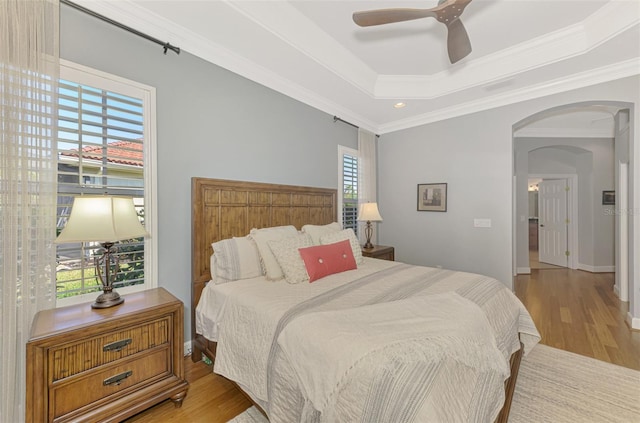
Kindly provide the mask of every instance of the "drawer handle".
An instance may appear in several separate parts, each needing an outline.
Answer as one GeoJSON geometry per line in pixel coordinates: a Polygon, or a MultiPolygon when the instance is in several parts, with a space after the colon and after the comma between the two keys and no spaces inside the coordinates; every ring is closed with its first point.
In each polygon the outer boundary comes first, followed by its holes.
{"type": "Polygon", "coordinates": [[[118,352],[125,348],[127,345],[131,344],[132,340],[133,339],[130,338],[126,339],[110,343],[103,346],[103,352],[112,351],[118,352]]]}
{"type": "Polygon", "coordinates": [[[130,370],[117,375],[111,377],[104,380],[103,383],[104,386],[113,385],[120,385],[124,379],[125,379],[132,375],[132,371],[130,370]]]}

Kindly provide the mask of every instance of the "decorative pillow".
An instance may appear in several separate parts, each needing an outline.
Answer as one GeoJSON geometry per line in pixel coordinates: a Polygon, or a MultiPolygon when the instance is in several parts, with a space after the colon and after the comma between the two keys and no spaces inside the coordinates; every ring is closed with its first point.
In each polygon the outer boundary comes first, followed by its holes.
{"type": "Polygon", "coordinates": [[[320,238],[320,244],[329,244],[344,240],[349,240],[352,249],[353,255],[357,264],[362,264],[364,260],[362,254],[361,246],[357,238],[353,229],[349,228],[344,230],[337,232],[324,235],[320,238]]]}
{"type": "Polygon", "coordinates": [[[243,279],[258,277],[263,274],[258,251],[255,243],[247,237],[236,237],[212,243],[212,247],[214,252],[211,262],[212,267],[211,270],[212,278],[216,284],[243,279]]]}
{"type": "Polygon", "coordinates": [[[283,273],[267,242],[295,236],[299,233],[294,226],[290,225],[291,226],[283,226],[258,229],[252,229],[249,236],[255,241],[259,252],[265,275],[268,280],[279,280],[283,278],[283,273]]]}
{"type": "Polygon", "coordinates": [[[302,226],[302,232],[306,233],[310,235],[314,245],[321,245],[320,238],[324,235],[340,231],[341,229],[340,225],[336,222],[325,225],[311,225],[309,224],[302,226]]]}
{"type": "Polygon", "coordinates": [[[306,248],[300,248],[299,252],[305,265],[306,271],[309,276],[309,281],[313,282],[326,276],[348,270],[352,270],[358,268],[352,252],[352,248],[349,240],[345,240],[339,242],[325,245],[314,246],[306,248]]]}
{"type": "Polygon", "coordinates": [[[309,280],[305,266],[298,249],[312,246],[312,241],[310,235],[301,233],[293,237],[289,237],[278,240],[269,241],[268,243],[281,269],[287,282],[293,284],[309,280]]]}
{"type": "Polygon", "coordinates": [[[211,280],[214,280],[215,278],[215,273],[214,275],[216,265],[216,261],[215,254],[212,254],[210,257],[210,266],[211,280]]]}

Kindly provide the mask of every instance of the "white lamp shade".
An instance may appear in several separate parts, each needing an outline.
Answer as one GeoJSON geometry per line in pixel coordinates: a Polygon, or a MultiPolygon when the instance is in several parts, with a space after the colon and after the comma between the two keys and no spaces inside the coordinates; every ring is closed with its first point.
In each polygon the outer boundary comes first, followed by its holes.
{"type": "Polygon", "coordinates": [[[75,197],[68,223],[54,242],[59,243],[86,242],[110,242],[148,236],[147,232],[140,222],[131,197],[89,196],[75,197]]]}
{"type": "Polygon", "coordinates": [[[383,220],[378,210],[377,203],[363,203],[360,207],[359,213],[358,220],[363,221],[374,221],[378,222],[383,220]]]}

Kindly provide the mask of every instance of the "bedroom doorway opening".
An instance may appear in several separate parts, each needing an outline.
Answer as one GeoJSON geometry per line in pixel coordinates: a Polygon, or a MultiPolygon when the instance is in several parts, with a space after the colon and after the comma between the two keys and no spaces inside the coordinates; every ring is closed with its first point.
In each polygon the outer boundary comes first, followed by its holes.
{"type": "MultiPolygon", "coordinates": [[[[628,204],[632,183],[629,170],[631,137],[630,133],[631,105],[617,102],[587,102],[557,107],[541,111],[513,125],[513,145],[514,161],[513,214],[514,236],[513,241],[514,275],[530,273],[534,260],[530,260],[530,251],[535,252],[537,245],[538,255],[536,262],[597,273],[615,273],[614,291],[621,301],[634,301],[624,294],[634,293],[631,265],[629,261],[629,249],[634,240],[629,227],[629,219],[623,212],[629,208],[628,204]],[[576,185],[568,188],[567,205],[567,231],[555,230],[545,234],[547,227],[541,220],[540,181],[537,182],[537,215],[532,215],[529,199],[534,197],[527,188],[533,183],[532,178],[548,179],[558,176],[576,185]],[[561,169],[570,170],[566,163],[573,163],[573,170],[561,175],[544,175],[545,171],[561,169]],[[547,161],[534,162],[529,154],[537,151],[538,159],[546,157],[547,161]],[[604,196],[615,194],[615,204],[606,204],[604,196]],[[568,257],[564,258],[560,254],[566,239],[568,257]],[[564,124],[575,125],[568,131],[564,124]],[[578,158],[570,162],[570,153],[578,158]],[[579,189],[583,194],[576,198],[579,189]],[[582,122],[582,128],[574,126],[582,122]],[[603,170],[602,163],[609,167],[603,170]],[[594,228],[591,232],[583,229],[594,228]]],[[[634,321],[629,313],[630,326],[634,321]]]]}

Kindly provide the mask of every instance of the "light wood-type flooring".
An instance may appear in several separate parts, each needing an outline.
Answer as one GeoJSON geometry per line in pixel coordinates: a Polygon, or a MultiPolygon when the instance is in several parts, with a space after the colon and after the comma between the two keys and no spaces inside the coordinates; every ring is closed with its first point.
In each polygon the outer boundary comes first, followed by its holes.
{"type": "MultiPolygon", "coordinates": [[[[640,332],[630,330],[624,321],[627,311],[627,305],[619,301],[612,292],[614,274],[597,274],[561,268],[545,270],[532,270],[531,275],[519,275],[514,282],[515,292],[529,310],[542,336],[542,343],[551,346],[634,369],[640,370],[640,332]]],[[[185,360],[186,379],[190,382],[189,392],[181,408],[175,408],[172,402],[168,400],[131,418],[127,422],[147,423],[168,422],[191,423],[224,423],[252,405],[233,384],[222,377],[212,373],[211,368],[202,362],[192,363],[188,356],[185,360]]]]}
{"type": "Polygon", "coordinates": [[[543,344],[633,369],[640,370],[640,331],[631,331],[625,321],[629,304],[620,302],[613,292],[614,273],[592,273],[564,268],[555,269],[533,270],[530,275],[517,275],[514,284],[515,292],[530,312],[542,337],[543,344]]]}
{"type": "Polygon", "coordinates": [[[529,250],[529,264],[530,269],[559,269],[563,268],[563,267],[550,264],[539,261],[539,250],[529,250]]]}

